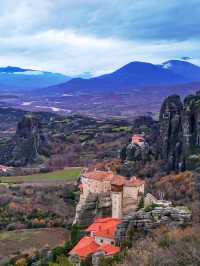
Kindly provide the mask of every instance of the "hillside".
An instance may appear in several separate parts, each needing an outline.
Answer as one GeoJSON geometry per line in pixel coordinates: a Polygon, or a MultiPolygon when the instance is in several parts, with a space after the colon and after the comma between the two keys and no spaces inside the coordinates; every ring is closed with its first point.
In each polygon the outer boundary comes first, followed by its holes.
{"type": "Polygon", "coordinates": [[[183,61],[175,61],[171,60],[173,61],[166,62],[161,65],[156,65],[148,63],[142,62],[132,62],[109,74],[103,75],[98,77],[87,79],[83,79],[79,78],[73,79],[67,82],[47,89],[56,92],[65,92],[69,91],[77,93],[77,92],[86,93],[104,92],[120,90],[125,91],[123,90],[138,88],[157,86],[165,86],[181,84],[192,82],[200,80],[199,75],[200,71],[200,67],[194,65],[190,63],[183,61]]]}
{"type": "Polygon", "coordinates": [[[132,124],[122,119],[110,120],[97,120],[90,118],[76,115],[76,116],[65,117],[48,113],[25,113],[11,109],[8,109],[6,114],[2,108],[1,117],[10,122],[2,125],[0,157],[1,164],[6,164],[14,166],[25,166],[29,164],[40,164],[45,163],[51,168],[58,167],[62,167],[66,165],[71,165],[75,166],[84,165],[103,158],[113,158],[117,157],[118,150],[123,142],[127,139],[132,132],[132,124]],[[12,128],[12,135],[10,132],[12,128]],[[18,116],[16,120],[16,115],[18,116]]]}

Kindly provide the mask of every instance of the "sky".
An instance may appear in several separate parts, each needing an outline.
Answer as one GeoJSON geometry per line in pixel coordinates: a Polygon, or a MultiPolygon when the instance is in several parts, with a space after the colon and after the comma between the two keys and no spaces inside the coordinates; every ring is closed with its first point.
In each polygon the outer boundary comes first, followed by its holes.
{"type": "Polygon", "coordinates": [[[132,61],[143,61],[155,63],[160,63],[167,60],[184,58],[200,65],[200,0],[33,0],[0,0],[0,66],[8,65],[63,73],[69,75],[78,75],[82,73],[89,73],[96,75],[110,72],[132,61]]]}

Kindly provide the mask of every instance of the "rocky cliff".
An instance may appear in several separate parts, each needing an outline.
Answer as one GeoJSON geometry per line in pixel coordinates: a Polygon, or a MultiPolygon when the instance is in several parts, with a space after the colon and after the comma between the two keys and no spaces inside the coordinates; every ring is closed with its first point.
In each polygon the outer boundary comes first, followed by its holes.
{"type": "Polygon", "coordinates": [[[191,95],[185,98],[184,102],[182,104],[180,97],[176,95],[169,96],[163,103],[161,108],[159,120],[160,128],[160,136],[161,158],[167,161],[169,170],[175,170],[196,169],[200,162],[200,96],[198,92],[196,95],[191,95]]]}
{"type": "Polygon", "coordinates": [[[141,161],[143,162],[153,160],[156,156],[156,147],[152,144],[155,144],[155,140],[159,132],[158,126],[156,121],[155,121],[150,117],[145,117],[141,116],[134,120],[133,125],[133,130],[132,134],[140,134],[144,135],[144,137],[145,141],[144,141],[143,145],[138,145],[134,143],[130,140],[128,141],[130,142],[123,146],[120,152],[120,159],[127,162],[132,161],[141,161]]]}
{"type": "Polygon", "coordinates": [[[76,213],[74,223],[80,224],[82,227],[86,227],[90,225],[94,220],[95,218],[100,217],[104,217],[111,216],[112,210],[111,200],[110,193],[104,193],[98,194],[93,193],[89,194],[87,198],[82,198],[81,196],[76,208],[76,213]]]}
{"type": "Polygon", "coordinates": [[[150,211],[146,211],[143,209],[136,212],[133,212],[123,218],[122,223],[118,227],[116,234],[116,241],[118,245],[129,244],[133,241],[134,237],[140,236],[144,235],[161,226],[162,225],[169,227],[181,227],[186,226],[191,224],[191,220],[192,216],[190,211],[185,207],[157,207],[150,211]]]}
{"type": "Polygon", "coordinates": [[[1,148],[0,157],[1,162],[9,165],[16,166],[24,166],[28,164],[40,163],[43,161],[41,157],[45,155],[43,148],[44,147],[48,148],[47,142],[44,133],[42,129],[42,124],[39,116],[31,114],[26,114],[17,125],[16,134],[11,140],[7,142],[5,146],[1,148]]]}

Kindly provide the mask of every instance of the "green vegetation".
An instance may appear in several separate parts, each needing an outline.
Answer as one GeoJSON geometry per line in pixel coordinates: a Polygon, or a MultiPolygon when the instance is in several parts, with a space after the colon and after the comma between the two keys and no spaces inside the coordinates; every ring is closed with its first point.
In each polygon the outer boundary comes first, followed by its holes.
{"type": "Polygon", "coordinates": [[[118,126],[120,127],[116,127],[112,129],[112,132],[131,132],[132,128],[128,126],[118,126]]]}
{"type": "Polygon", "coordinates": [[[0,177],[0,181],[2,182],[9,183],[28,182],[51,181],[71,181],[76,180],[80,177],[82,169],[83,168],[73,167],[71,168],[69,168],[62,170],[46,173],[35,174],[33,175],[20,176],[4,177],[0,177]]]}
{"type": "Polygon", "coordinates": [[[156,208],[156,207],[160,207],[160,205],[158,204],[154,204],[147,206],[144,210],[145,212],[149,212],[156,208]]]}
{"type": "Polygon", "coordinates": [[[138,206],[138,210],[141,209],[145,208],[144,207],[144,196],[142,196],[139,202],[138,206]]]}
{"type": "Polygon", "coordinates": [[[57,262],[51,262],[50,261],[49,266],[72,266],[72,264],[71,264],[66,256],[59,256],[56,261],[57,262]]]}

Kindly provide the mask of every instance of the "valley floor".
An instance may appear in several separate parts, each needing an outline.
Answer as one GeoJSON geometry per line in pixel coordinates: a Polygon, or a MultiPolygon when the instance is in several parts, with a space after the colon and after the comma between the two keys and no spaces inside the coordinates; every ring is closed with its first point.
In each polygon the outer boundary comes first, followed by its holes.
{"type": "Polygon", "coordinates": [[[76,181],[79,177],[81,173],[82,169],[81,167],[70,167],[62,170],[51,172],[45,173],[41,173],[30,175],[21,176],[1,177],[0,178],[0,182],[4,183],[40,183],[45,182],[62,181],[66,182],[67,181],[76,181]]]}

